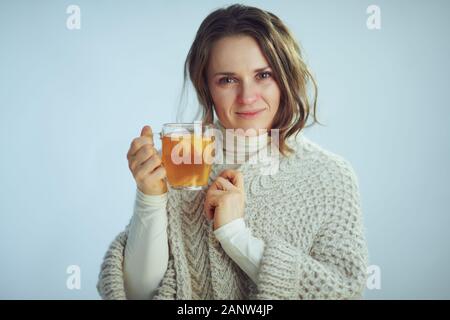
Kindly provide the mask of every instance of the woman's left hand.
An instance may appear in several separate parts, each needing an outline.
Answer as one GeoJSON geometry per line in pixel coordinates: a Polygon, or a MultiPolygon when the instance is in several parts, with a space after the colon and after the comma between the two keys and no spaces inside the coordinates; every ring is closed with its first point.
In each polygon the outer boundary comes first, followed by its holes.
{"type": "Polygon", "coordinates": [[[205,214],[208,219],[214,219],[213,230],[214,230],[234,220],[244,216],[245,194],[244,183],[242,173],[236,170],[227,169],[223,171],[210,186],[206,194],[204,209],[205,214]]]}

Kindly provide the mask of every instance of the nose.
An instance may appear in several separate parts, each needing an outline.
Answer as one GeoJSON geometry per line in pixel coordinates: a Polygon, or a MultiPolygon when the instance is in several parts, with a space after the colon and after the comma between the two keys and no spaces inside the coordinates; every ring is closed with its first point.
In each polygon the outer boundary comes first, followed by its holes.
{"type": "Polygon", "coordinates": [[[256,86],[249,82],[245,83],[243,81],[243,83],[238,94],[237,100],[239,104],[244,105],[250,105],[257,101],[260,97],[260,94],[257,89],[256,86]]]}

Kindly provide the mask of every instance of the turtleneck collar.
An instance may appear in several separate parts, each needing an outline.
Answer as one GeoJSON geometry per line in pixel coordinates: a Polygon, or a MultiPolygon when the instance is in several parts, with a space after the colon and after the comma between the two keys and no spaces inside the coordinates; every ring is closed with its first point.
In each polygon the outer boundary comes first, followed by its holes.
{"type": "Polygon", "coordinates": [[[234,129],[227,130],[218,119],[214,123],[216,128],[220,130],[223,138],[222,142],[223,156],[228,164],[229,160],[234,161],[233,163],[239,163],[243,161],[247,161],[251,157],[256,155],[260,152],[267,147],[270,141],[270,137],[267,132],[254,136],[245,136],[237,134],[234,129]]]}

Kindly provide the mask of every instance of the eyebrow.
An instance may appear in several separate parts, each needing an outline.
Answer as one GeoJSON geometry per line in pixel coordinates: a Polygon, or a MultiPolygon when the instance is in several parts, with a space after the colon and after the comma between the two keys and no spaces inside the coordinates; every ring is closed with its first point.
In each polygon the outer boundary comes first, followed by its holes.
{"type": "MultiPolygon", "coordinates": [[[[215,73],[214,76],[221,75],[232,76],[236,74],[232,72],[217,72],[219,73],[215,73]]],[[[270,66],[264,66],[266,67],[259,68],[254,70],[254,73],[257,73],[265,70],[270,68],[270,66]]]]}

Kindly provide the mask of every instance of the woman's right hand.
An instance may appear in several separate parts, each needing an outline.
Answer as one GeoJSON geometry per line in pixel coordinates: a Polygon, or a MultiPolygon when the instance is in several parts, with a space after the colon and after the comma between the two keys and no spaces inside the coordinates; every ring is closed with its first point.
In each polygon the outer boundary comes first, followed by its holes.
{"type": "Polygon", "coordinates": [[[141,135],[133,140],[127,155],[129,168],[132,173],[138,188],[141,192],[147,195],[160,195],[167,192],[166,171],[162,164],[160,156],[154,147],[152,130],[150,126],[144,126],[141,131],[141,135]]]}

